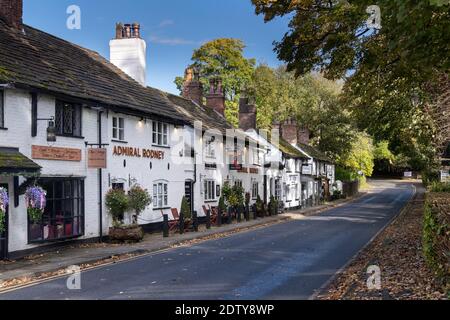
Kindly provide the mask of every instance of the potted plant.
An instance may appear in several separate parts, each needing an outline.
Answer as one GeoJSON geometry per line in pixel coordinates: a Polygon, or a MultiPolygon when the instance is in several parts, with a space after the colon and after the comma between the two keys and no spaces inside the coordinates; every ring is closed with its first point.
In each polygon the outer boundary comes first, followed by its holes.
{"type": "Polygon", "coordinates": [[[46,204],[46,191],[38,186],[31,186],[26,189],[25,196],[26,205],[27,209],[27,213],[29,218],[32,223],[38,223],[42,220],[42,216],[44,212],[46,204]]]}
{"type": "Polygon", "coordinates": [[[128,193],[129,203],[129,208],[133,210],[134,210],[135,214],[133,216],[133,223],[137,225],[137,220],[139,215],[152,203],[152,199],[149,193],[146,189],[144,189],[138,185],[135,185],[130,189],[128,193]]]}
{"type": "Polygon", "coordinates": [[[9,199],[8,194],[5,188],[0,188],[0,234],[4,232],[6,229],[5,221],[6,219],[6,211],[9,203],[9,199]]]}
{"type": "Polygon", "coordinates": [[[129,198],[125,192],[125,191],[118,189],[112,189],[108,191],[105,197],[105,204],[109,212],[113,219],[113,227],[111,227],[109,231],[109,235],[110,239],[114,241],[127,242],[137,242],[142,240],[144,236],[142,228],[136,225],[126,226],[123,224],[124,216],[125,212],[129,209],[129,198]]]}

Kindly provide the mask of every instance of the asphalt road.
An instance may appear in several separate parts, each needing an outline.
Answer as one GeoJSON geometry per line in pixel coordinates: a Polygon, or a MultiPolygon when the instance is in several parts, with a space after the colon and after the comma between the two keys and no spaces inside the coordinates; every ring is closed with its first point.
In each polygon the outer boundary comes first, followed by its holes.
{"type": "Polygon", "coordinates": [[[414,193],[412,185],[389,182],[376,182],[377,189],[355,202],[325,212],[318,216],[306,218],[234,235],[226,238],[204,242],[194,246],[175,249],[143,257],[127,262],[98,268],[81,274],[81,290],[67,290],[66,277],[0,295],[0,299],[187,299],[225,300],[256,299],[308,299],[373,238],[403,208],[414,193]]]}

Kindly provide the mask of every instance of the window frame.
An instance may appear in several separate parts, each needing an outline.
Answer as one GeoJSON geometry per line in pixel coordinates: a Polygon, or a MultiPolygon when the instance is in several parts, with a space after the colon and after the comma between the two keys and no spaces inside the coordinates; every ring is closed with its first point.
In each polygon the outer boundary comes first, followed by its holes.
{"type": "Polygon", "coordinates": [[[169,205],[169,185],[167,181],[157,181],[153,183],[153,195],[152,193],[153,206],[154,210],[166,209],[169,205]]]}
{"type": "Polygon", "coordinates": [[[169,147],[170,139],[170,131],[169,124],[163,122],[157,121],[152,121],[152,144],[153,146],[162,147],[169,147]],[[164,143],[165,138],[166,139],[166,143],[164,143]],[[166,130],[165,134],[164,130],[166,130]],[[159,143],[159,139],[161,140],[159,143]]]}
{"type": "Polygon", "coordinates": [[[55,121],[56,135],[58,136],[78,138],[83,138],[82,134],[83,130],[82,125],[82,119],[83,119],[82,115],[83,107],[79,104],[61,100],[56,100],[55,105],[55,121]],[[64,108],[67,104],[73,107],[72,114],[72,133],[65,132],[65,112],[64,108]],[[78,121],[78,125],[79,129],[77,128],[76,121],[78,121]],[[61,128],[57,127],[61,126],[61,128]],[[61,117],[61,119],[58,118],[61,117]]]}
{"type": "Polygon", "coordinates": [[[263,162],[263,154],[264,154],[262,150],[258,149],[254,149],[253,152],[253,164],[256,166],[262,166],[263,162]]]}
{"type": "Polygon", "coordinates": [[[255,181],[252,184],[252,200],[257,200],[257,199],[259,195],[259,183],[255,181]],[[255,193],[256,190],[256,195],[255,193]]]}
{"type": "Polygon", "coordinates": [[[214,141],[209,140],[205,142],[205,158],[211,160],[216,160],[216,154],[215,141],[214,141]]]}
{"type": "Polygon", "coordinates": [[[124,142],[125,140],[125,118],[117,116],[113,116],[112,119],[112,139],[118,141],[124,142]]]}
{"type": "Polygon", "coordinates": [[[5,129],[5,94],[4,90],[0,90],[0,129],[5,129]]]}
{"type": "Polygon", "coordinates": [[[48,190],[47,198],[46,213],[43,214],[40,223],[36,224],[32,224],[29,217],[27,217],[27,228],[28,244],[44,243],[67,240],[83,237],[85,234],[85,179],[81,178],[41,178],[40,185],[52,184],[52,194],[50,195],[48,190]],[[60,203],[62,214],[67,208],[67,202],[70,205],[71,213],[70,217],[56,215],[58,201],[60,203]],[[40,229],[41,237],[38,239],[32,239],[32,232],[31,227],[37,225],[40,229]],[[63,231],[64,236],[60,237],[56,236],[50,239],[50,227],[52,227],[54,233],[57,235],[59,231],[58,228],[61,224],[62,219],[63,231]],[[66,191],[67,183],[70,184],[71,195],[68,198],[66,191]],[[61,194],[58,198],[56,184],[62,184],[60,189],[61,194]],[[46,226],[49,227],[49,234],[46,239],[44,230],[46,226]],[[66,235],[68,225],[70,225],[72,234],[66,235]],[[79,232],[75,233],[75,221],[77,221],[77,226],[79,232]],[[77,211],[75,213],[75,202],[77,203],[76,207],[77,211]],[[51,213],[47,214],[47,210],[51,210],[51,213]],[[75,187],[78,191],[75,196],[75,187]]]}
{"type": "Polygon", "coordinates": [[[217,200],[217,190],[216,185],[217,187],[216,181],[213,179],[206,179],[205,178],[203,187],[204,189],[204,198],[205,202],[216,202],[217,200]]]}

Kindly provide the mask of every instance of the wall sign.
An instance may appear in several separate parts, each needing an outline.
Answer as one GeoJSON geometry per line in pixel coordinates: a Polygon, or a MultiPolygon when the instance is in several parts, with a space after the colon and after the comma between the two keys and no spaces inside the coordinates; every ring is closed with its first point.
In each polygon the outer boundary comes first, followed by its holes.
{"type": "Polygon", "coordinates": [[[87,155],[88,161],[88,168],[97,169],[106,169],[107,167],[107,150],[103,148],[96,149],[90,148],[92,149],[88,149],[88,157],[87,155]]]}
{"type": "Polygon", "coordinates": [[[32,145],[32,158],[35,159],[47,160],[64,161],[80,162],[82,159],[82,153],[81,149],[63,148],[43,146],[38,146],[32,145]]]}
{"type": "Polygon", "coordinates": [[[448,170],[442,170],[441,173],[441,182],[450,182],[450,175],[448,170]]]}
{"type": "Polygon", "coordinates": [[[116,156],[123,156],[127,157],[144,158],[153,159],[164,160],[165,158],[165,152],[156,150],[148,149],[143,149],[139,148],[129,147],[114,146],[113,155],[116,156]]]}

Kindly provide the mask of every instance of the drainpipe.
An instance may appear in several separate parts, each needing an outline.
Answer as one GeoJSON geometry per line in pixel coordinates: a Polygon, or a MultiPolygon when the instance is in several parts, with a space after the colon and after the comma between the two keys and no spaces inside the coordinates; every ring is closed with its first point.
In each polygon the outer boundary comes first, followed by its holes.
{"type": "MultiPolygon", "coordinates": [[[[99,195],[99,236],[100,242],[102,242],[103,236],[103,189],[102,185],[103,175],[103,170],[104,169],[100,168],[98,170],[99,190],[98,189],[99,195]]],[[[98,111],[98,138],[99,148],[103,147],[102,146],[102,121],[101,123],[103,111],[98,111]]]]}

